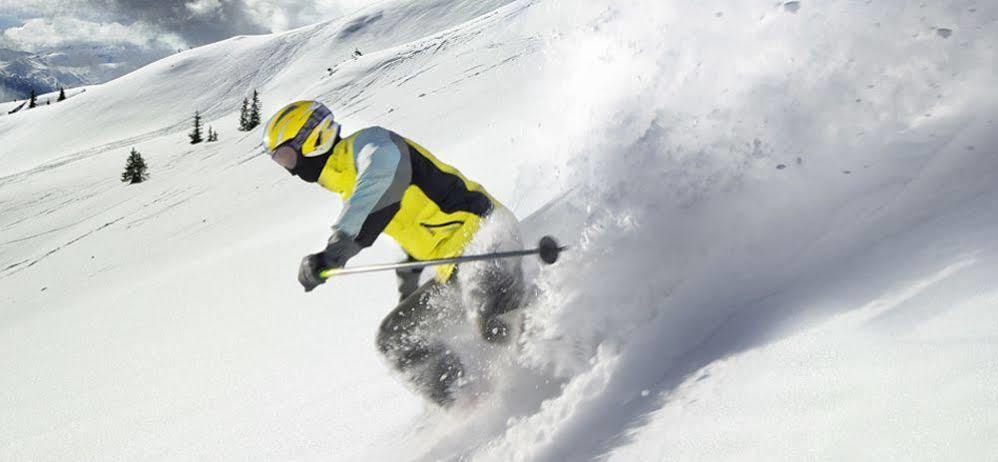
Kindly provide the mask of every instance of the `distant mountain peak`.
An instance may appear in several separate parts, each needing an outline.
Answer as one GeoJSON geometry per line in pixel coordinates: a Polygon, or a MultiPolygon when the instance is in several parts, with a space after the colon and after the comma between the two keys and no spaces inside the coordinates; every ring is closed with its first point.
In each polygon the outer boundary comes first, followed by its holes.
{"type": "Polygon", "coordinates": [[[27,99],[33,89],[39,94],[55,91],[60,87],[67,88],[103,83],[119,77],[163,56],[157,55],[150,55],[148,51],[129,45],[122,45],[97,47],[85,45],[83,46],[71,46],[56,50],[48,50],[36,53],[0,48],[0,102],[23,99],[27,99]]]}

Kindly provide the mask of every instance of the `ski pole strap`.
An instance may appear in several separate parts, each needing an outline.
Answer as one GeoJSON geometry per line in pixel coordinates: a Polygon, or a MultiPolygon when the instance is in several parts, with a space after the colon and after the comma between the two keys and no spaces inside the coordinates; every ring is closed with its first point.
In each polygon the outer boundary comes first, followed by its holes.
{"type": "Polygon", "coordinates": [[[475,261],[493,260],[531,255],[538,255],[545,264],[552,264],[556,262],[561,251],[566,250],[568,246],[560,246],[551,236],[546,236],[541,239],[537,248],[524,250],[499,252],[486,254],[462,256],[422,261],[367,265],[348,268],[336,268],[323,270],[320,275],[324,280],[336,276],[341,276],[402,269],[412,269],[451,264],[457,264],[475,261]]]}

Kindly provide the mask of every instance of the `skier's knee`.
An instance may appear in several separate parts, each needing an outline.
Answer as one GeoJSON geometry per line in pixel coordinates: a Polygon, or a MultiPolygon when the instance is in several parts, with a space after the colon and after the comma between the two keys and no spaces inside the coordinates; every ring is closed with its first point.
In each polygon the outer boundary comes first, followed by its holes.
{"type": "Polygon", "coordinates": [[[479,306],[478,315],[484,318],[492,318],[519,309],[522,299],[522,291],[521,286],[508,279],[508,284],[495,285],[485,294],[483,303],[479,306]]]}
{"type": "Polygon", "coordinates": [[[510,326],[504,321],[497,316],[487,316],[489,317],[480,316],[477,321],[480,333],[483,339],[492,344],[504,344],[510,339],[510,326]]]}

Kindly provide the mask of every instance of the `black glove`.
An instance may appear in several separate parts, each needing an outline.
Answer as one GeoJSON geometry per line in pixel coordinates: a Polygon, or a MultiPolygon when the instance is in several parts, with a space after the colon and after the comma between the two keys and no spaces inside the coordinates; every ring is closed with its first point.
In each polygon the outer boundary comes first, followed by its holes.
{"type": "Polygon", "coordinates": [[[351,237],[341,231],[337,230],[329,240],[324,251],[304,257],[300,265],[298,279],[307,293],[325,282],[320,274],[323,270],[343,267],[349,259],[356,255],[361,249],[360,245],[351,237]]]}
{"type": "Polygon", "coordinates": [[[325,269],[322,256],[322,252],[305,256],[300,265],[298,276],[298,280],[306,292],[310,292],[326,281],[320,275],[321,271],[325,269]]]}

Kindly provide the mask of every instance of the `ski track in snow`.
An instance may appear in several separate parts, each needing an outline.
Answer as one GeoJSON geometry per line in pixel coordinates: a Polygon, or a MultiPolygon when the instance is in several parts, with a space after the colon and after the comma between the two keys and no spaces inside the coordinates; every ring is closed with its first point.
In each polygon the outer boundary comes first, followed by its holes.
{"type": "MultiPolygon", "coordinates": [[[[414,460],[979,460],[998,453],[994,356],[998,342],[994,278],[998,275],[998,148],[995,71],[998,7],[976,0],[955,5],[834,1],[775,4],[527,0],[416,0],[380,2],[338,20],[270,36],[239,37],[176,55],[57,104],[0,116],[0,369],[1,459],[414,460]],[[554,267],[527,266],[542,293],[526,310],[525,331],[516,352],[481,350],[495,375],[489,396],[447,413],[429,407],[399,384],[373,350],[374,331],[395,300],[390,275],[335,281],[306,297],[293,277],[299,256],[319,249],[338,206],[331,196],[291,178],[259,154],[259,132],[236,132],[238,104],[251,89],[260,88],[266,113],[296,98],[327,100],[348,131],[374,123],[399,130],[482,183],[523,218],[528,243],[551,233],[572,247],[554,267]],[[151,181],[126,187],[116,179],[132,146],[150,164],[151,181]],[[195,109],[222,135],[219,143],[190,146],[185,131],[195,109]],[[60,121],[62,137],[51,137],[52,120],[60,121]]],[[[399,252],[383,239],[356,259],[358,264],[397,259],[399,252]]]]}

